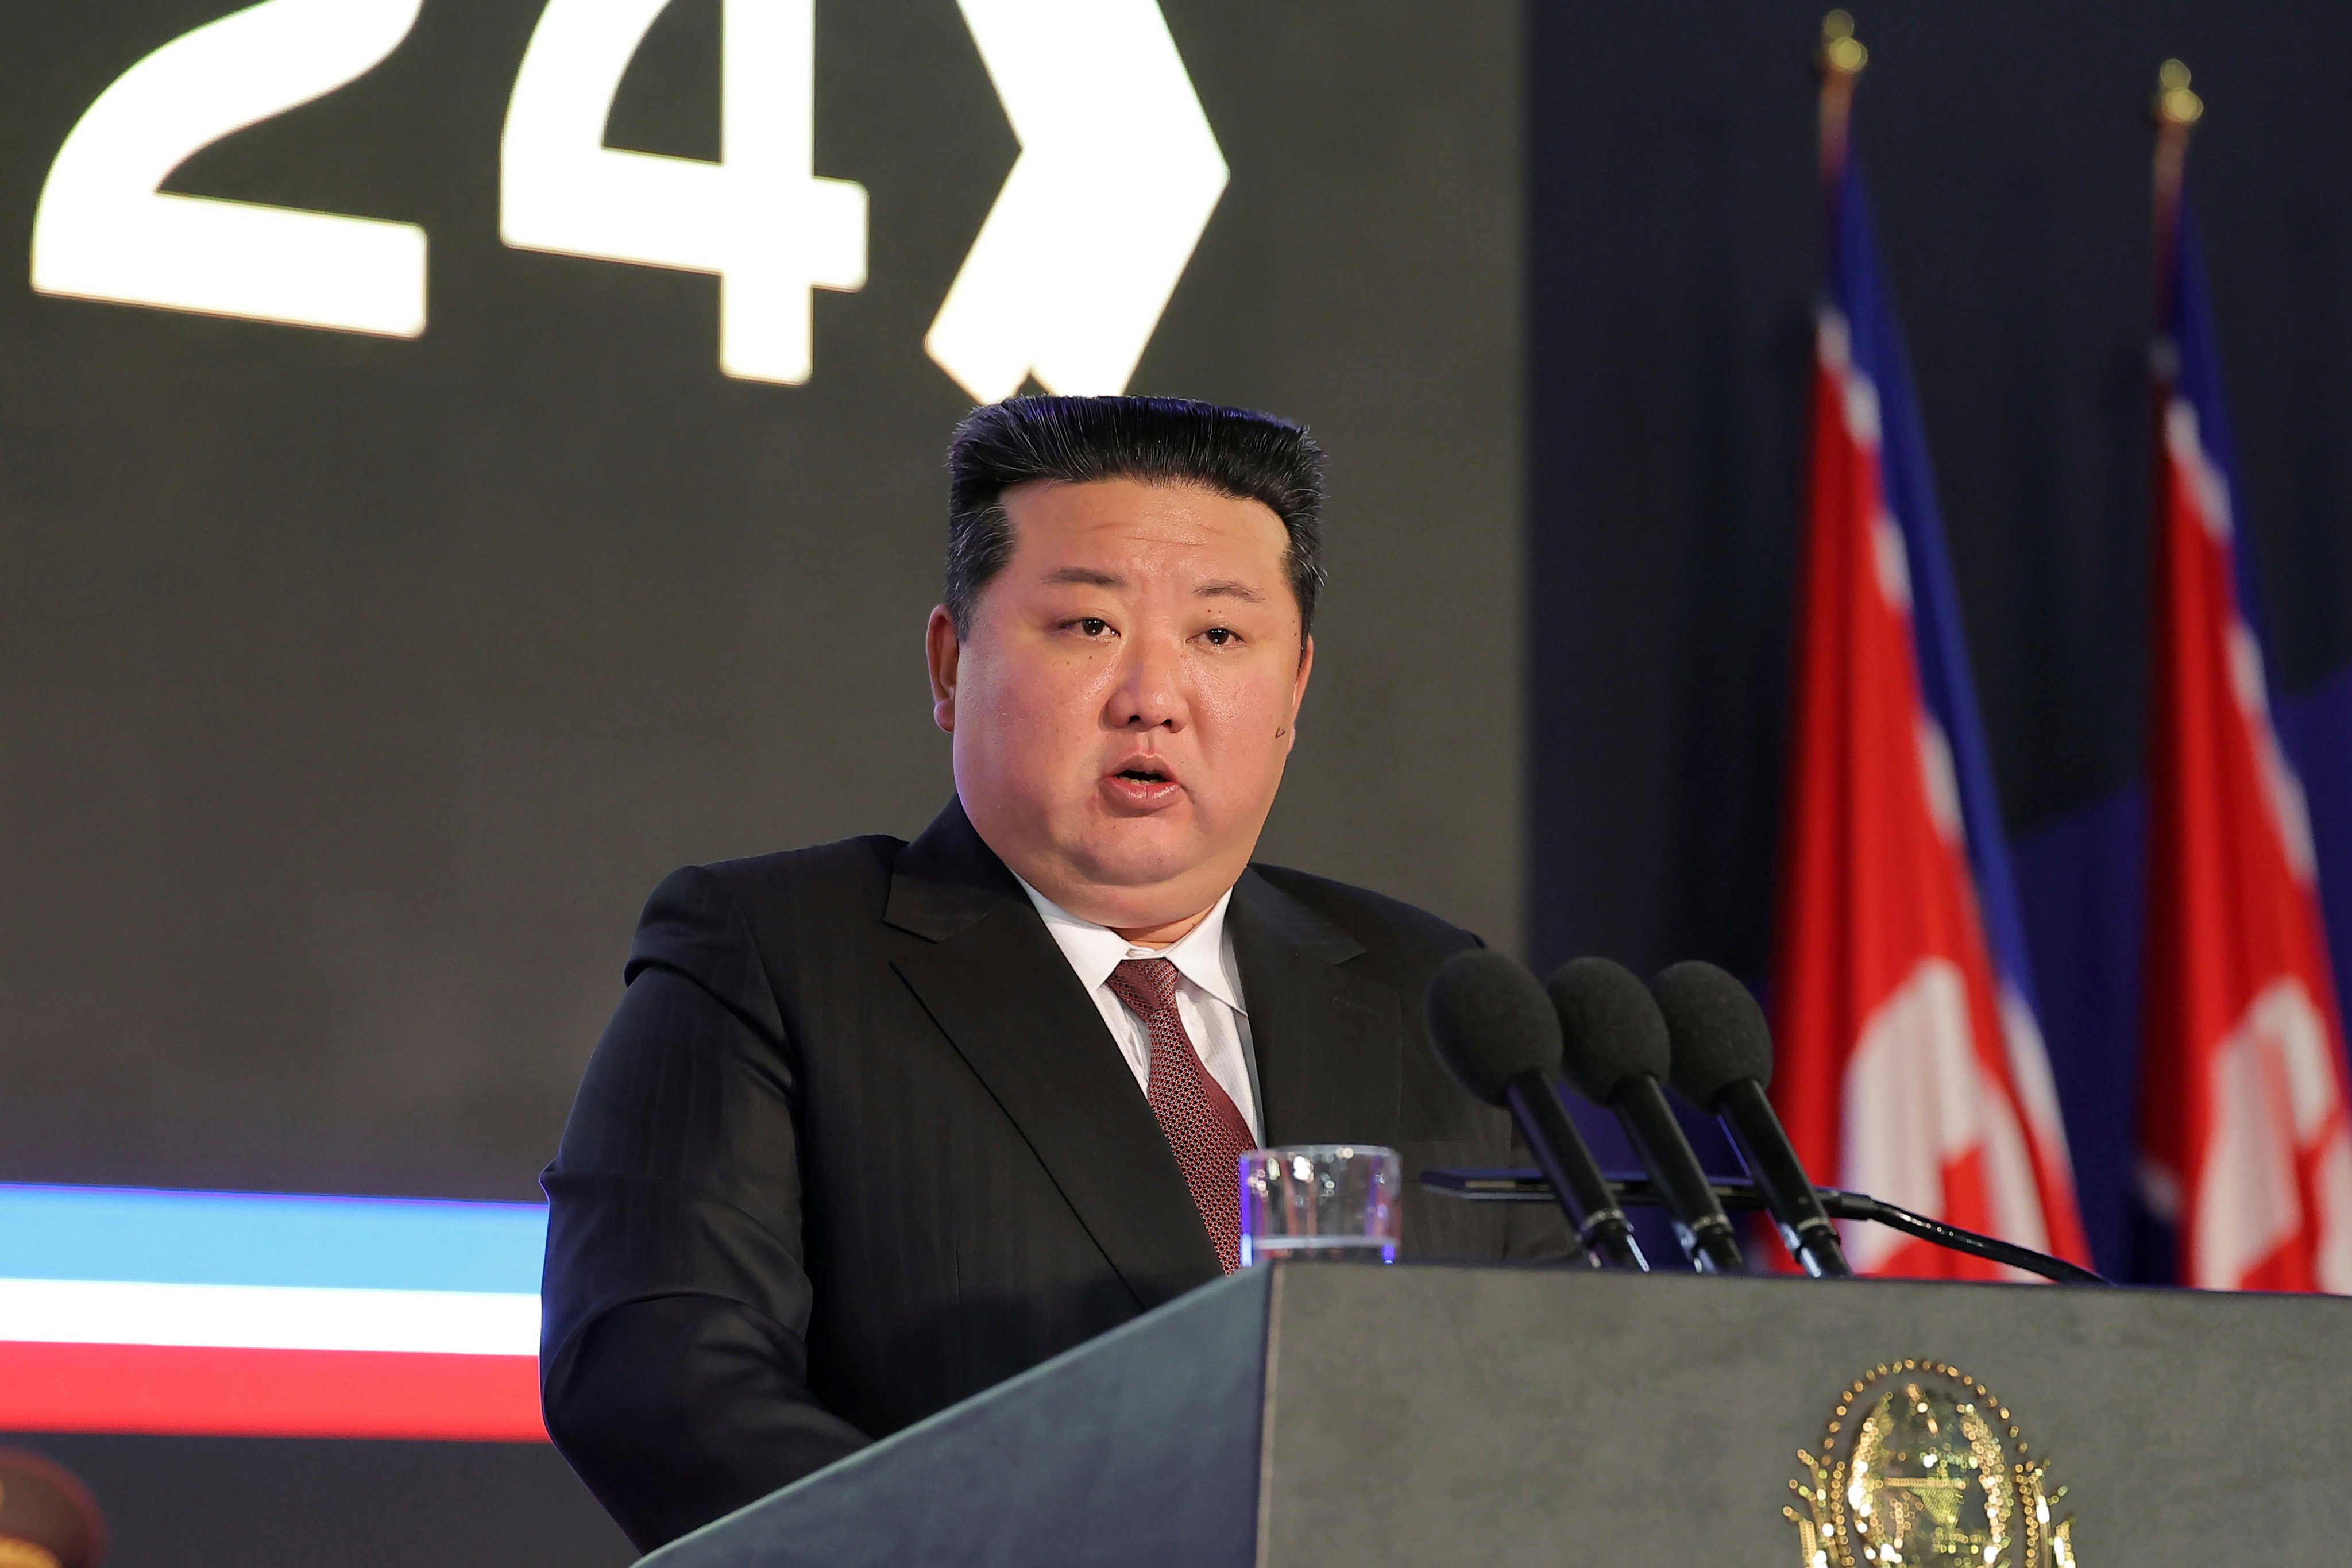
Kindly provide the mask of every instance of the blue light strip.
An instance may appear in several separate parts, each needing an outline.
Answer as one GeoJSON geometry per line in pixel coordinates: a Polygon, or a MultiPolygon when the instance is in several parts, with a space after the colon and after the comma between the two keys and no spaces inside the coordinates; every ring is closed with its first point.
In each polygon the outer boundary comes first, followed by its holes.
{"type": "Polygon", "coordinates": [[[79,1187],[0,1185],[0,1278],[520,1293],[539,1291],[547,1213],[542,1205],[408,1199],[202,1193],[79,1187]]]}

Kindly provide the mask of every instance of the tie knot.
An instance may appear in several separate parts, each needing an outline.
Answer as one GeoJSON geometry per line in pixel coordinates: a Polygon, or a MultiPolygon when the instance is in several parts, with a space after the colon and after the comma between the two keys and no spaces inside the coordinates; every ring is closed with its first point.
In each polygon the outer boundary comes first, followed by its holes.
{"type": "Polygon", "coordinates": [[[1171,961],[1162,958],[1121,961],[1116,965],[1107,983],[1111,990],[1126,1006],[1146,1020],[1171,1010],[1179,973],[1171,961]]]}

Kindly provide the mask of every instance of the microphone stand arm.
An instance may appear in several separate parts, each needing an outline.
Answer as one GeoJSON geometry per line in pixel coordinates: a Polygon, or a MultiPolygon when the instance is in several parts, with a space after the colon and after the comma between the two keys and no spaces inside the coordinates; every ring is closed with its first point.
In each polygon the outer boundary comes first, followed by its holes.
{"type": "MultiPolygon", "coordinates": [[[[2062,1283],[2105,1286],[2113,1283],[2090,1269],[2037,1251],[1925,1216],[1867,1194],[1819,1186],[1814,1189],[1827,1213],[1835,1218],[1875,1222],[1948,1250],[1980,1258],[2062,1283]]],[[[1474,1201],[1549,1201],[1549,1184],[1535,1171],[1432,1169],[1423,1173],[1423,1184],[1434,1191],[1474,1201]]],[[[1610,1172],[1607,1183],[1622,1205],[1658,1206],[1664,1200],[1648,1176],[1610,1172]]],[[[1710,1184],[1726,1210],[1764,1210],[1767,1205],[1751,1182],[1717,1179],[1710,1184]]]]}
{"type": "Polygon", "coordinates": [[[2062,1283],[2106,1285],[2111,1283],[2099,1274],[2063,1259],[1928,1217],[1865,1194],[1838,1192],[1824,1189],[1821,1194],[1825,1208],[1835,1217],[1873,1221],[1948,1249],[1998,1262],[2062,1283]]]}
{"type": "MultiPolygon", "coordinates": [[[[1817,1186],[1815,1191],[1827,1213],[1834,1218],[1874,1222],[1947,1249],[2007,1265],[2061,1283],[2107,1285],[2111,1282],[2088,1268],[2026,1247],[1923,1215],[1864,1194],[1817,1186]]],[[[1713,1184],[1725,1209],[1761,1210],[1767,1207],[1763,1196],[1750,1182],[1718,1180],[1713,1184]]],[[[1623,1205],[1654,1206],[1662,1201],[1646,1177],[1611,1175],[1611,1184],[1623,1205]]]]}

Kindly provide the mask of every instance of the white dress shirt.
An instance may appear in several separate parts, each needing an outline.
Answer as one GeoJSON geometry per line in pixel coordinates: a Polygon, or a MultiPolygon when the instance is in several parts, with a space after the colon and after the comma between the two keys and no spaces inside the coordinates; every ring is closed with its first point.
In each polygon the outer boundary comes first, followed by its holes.
{"type": "Polygon", "coordinates": [[[1164,958],[1173,963],[1179,976],[1174,1000],[1183,1026],[1204,1067],[1239,1110],[1254,1139],[1264,1141],[1251,1078],[1249,1026],[1236,965],[1225,924],[1230,889],[1187,936],[1163,950],[1135,946],[1113,931],[1071,915],[1015,876],[1097,1008],[1140,1087],[1149,1089],[1150,1046],[1147,1026],[1118,999],[1107,984],[1117,964],[1124,960],[1164,958]]]}

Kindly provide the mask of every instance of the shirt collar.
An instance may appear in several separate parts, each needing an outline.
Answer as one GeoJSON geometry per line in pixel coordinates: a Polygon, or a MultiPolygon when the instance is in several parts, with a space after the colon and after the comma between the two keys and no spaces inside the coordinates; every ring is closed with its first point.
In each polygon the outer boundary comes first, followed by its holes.
{"type": "Polygon", "coordinates": [[[1228,889],[1193,930],[1165,950],[1135,947],[1111,929],[1072,916],[1015,874],[1017,879],[1053,937],[1089,992],[1104,984],[1118,963],[1129,959],[1166,958],[1175,965],[1180,975],[1244,1017],[1247,1014],[1230,944],[1225,939],[1225,917],[1233,892],[1228,889]]]}

